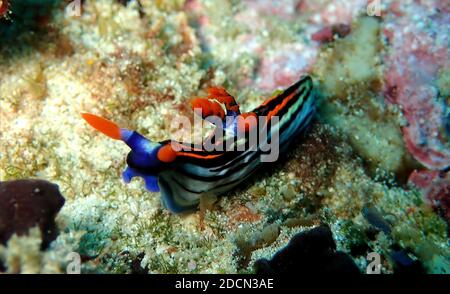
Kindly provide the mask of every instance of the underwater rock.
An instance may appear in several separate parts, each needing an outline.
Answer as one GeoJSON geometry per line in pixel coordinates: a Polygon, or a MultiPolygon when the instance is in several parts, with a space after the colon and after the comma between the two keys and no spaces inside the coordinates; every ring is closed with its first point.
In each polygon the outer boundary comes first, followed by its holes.
{"type": "Polygon", "coordinates": [[[146,266],[145,268],[141,266],[142,261],[145,256],[145,253],[141,253],[137,255],[136,258],[131,261],[131,266],[130,264],[132,274],[148,274],[149,272],[149,270],[146,266]]]}
{"type": "Polygon", "coordinates": [[[57,185],[43,180],[27,180],[20,180],[0,182],[0,243],[5,245],[13,234],[22,235],[27,234],[29,229],[38,225],[42,234],[42,241],[41,248],[45,248],[57,237],[57,230],[54,218],[64,204],[65,200],[60,193],[57,185]]]}
{"type": "Polygon", "coordinates": [[[424,268],[422,263],[418,260],[414,260],[410,257],[408,255],[404,250],[395,249],[394,248],[390,254],[390,258],[392,259],[394,266],[394,273],[397,274],[424,274],[426,273],[425,268],[424,268]]]}
{"type": "Polygon", "coordinates": [[[299,233],[293,237],[287,246],[275,254],[271,260],[263,259],[256,261],[254,265],[256,274],[268,274],[307,273],[311,274],[318,273],[344,273],[355,274],[360,273],[358,268],[350,256],[344,253],[336,250],[336,245],[329,226],[323,225],[307,231],[299,233]]]}

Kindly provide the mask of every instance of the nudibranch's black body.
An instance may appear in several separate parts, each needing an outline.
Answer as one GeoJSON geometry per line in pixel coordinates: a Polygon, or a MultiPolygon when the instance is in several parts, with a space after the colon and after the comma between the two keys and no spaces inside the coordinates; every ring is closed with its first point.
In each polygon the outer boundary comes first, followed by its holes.
{"type": "Polygon", "coordinates": [[[129,182],[133,177],[138,176],[144,178],[148,191],[160,191],[163,205],[172,212],[178,213],[194,210],[198,207],[201,196],[211,193],[217,195],[227,192],[245,180],[265,162],[274,160],[263,160],[272,151],[267,151],[268,145],[276,147],[281,154],[287,150],[292,142],[309,124],[315,111],[315,101],[311,77],[305,76],[280,94],[269,99],[251,112],[241,114],[238,106],[233,97],[220,88],[212,88],[207,99],[198,98],[193,102],[201,109],[204,118],[212,114],[217,116],[223,120],[223,125],[215,125],[219,128],[225,130],[226,135],[215,138],[215,145],[235,146],[233,150],[226,148],[222,151],[207,151],[187,143],[167,141],[157,143],[149,140],[136,132],[118,128],[115,124],[91,114],[82,115],[92,126],[113,138],[123,140],[132,149],[127,158],[128,166],[123,174],[124,182],[129,182]],[[223,108],[218,107],[219,103],[225,106],[227,116],[235,119],[225,124],[223,108]],[[252,123],[241,125],[239,118],[255,117],[252,123]],[[254,141],[249,133],[258,129],[258,142],[254,141]]]}

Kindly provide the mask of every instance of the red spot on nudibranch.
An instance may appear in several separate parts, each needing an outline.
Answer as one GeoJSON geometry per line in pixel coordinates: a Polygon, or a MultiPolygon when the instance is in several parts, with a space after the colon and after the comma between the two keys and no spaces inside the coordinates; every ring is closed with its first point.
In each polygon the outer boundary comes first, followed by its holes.
{"type": "Polygon", "coordinates": [[[168,163],[172,162],[176,159],[177,155],[176,151],[174,150],[170,144],[169,144],[162,146],[158,151],[157,156],[160,161],[168,163]]]}
{"type": "Polygon", "coordinates": [[[88,113],[81,113],[82,118],[90,125],[97,130],[101,132],[109,137],[117,140],[121,140],[122,139],[121,132],[120,128],[114,123],[108,120],[98,116],[88,113]]]}

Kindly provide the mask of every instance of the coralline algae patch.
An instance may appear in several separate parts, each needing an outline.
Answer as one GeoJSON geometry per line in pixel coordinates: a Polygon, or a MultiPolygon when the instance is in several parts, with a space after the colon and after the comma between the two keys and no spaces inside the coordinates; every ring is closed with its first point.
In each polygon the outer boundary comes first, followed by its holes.
{"type": "Polygon", "coordinates": [[[226,1],[154,1],[131,1],[126,5],[110,0],[84,1],[81,16],[70,16],[62,9],[56,9],[50,30],[33,38],[26,34],[18,39],[24,44],[0,56],[0,132],[2,143],[0,149],[0,181],[29,178],[45,179],[58,184],[66,202],[56,219],[60,233],[45,251],[40,248],[41,232],[36,227],[26,236],[13,235],[5,246],[0,246],[0,270],[10,272],[66,272],[68,254],[75,251],[82,256],[82,272],[155,273],[223,273],[252,272],[255,261],[262,258],[269,259],[297,233],[313,228],[324,222],[331,226],[338,250],[351,255],[362,272],[366,268],[366,253],[374,251],[383,255],[383,272],[393,272],[395,262],[390,259],[391,246],[397,245],[422,262],[428,272],[449,272],[446,224],[426,205],[418,191],[401,187],[386,171],[401,175],[416,165],[405,150],[400,129],[402,118],[395,106],[385,105],[380,94],[383,75],[379,55],[381,29],[378,21],[359,17],[354,10],[342,11],[330,1],[289,1],[285,8],[253,1],[232,4],[226,1]],[[206,211],[180,216],[171,214],[161,208],[158,194],[146,192],[140,179],[126,186],[119,177],[125,164],[127,147],[95,133],[81,121],[80,111],[89,111],[114,120],[121,126],[136,130],[156,141],[171,138],[170,122],[179,114],[192,115],[188,105],[189,97],[203,93],[209,85],[224,85],[232,93],[239,93],[238,100],[246,110],[258,105],[267,93],[285,85],[311,67],[321,95],[321,118],[280,163],[252,178],[248,184],[222,197],[206,211]],[[327,19],[323,26],[345,23],[351,26],[351,33],[343,39],[323,45],[309,39],[322,28],[318,19],[327,19]],[[378,207],[392,227],[390,236],[376,230],[360,213],[369,204],[378,207]],[[319,18],[314,15],[318,4],[328,7],[319,18]],[[245,7],[255,7],[248,11],[252,18],[246,16],[245,7]],[[311,13],[296,19],[302,11],[311,13]],[[345,84],[338,80],[344,74],[345,84]]]}
{"type": "Polygon", "coordinates": [[[396,15],[388,15],[386,21],[385,34],[389,36],[390,50],[386,58],[386,88],[390,102],[400,105],[408,123],[403,129],[404,138],[409,151],[419,161],[428,168],[432,170],[443,170],[450,167],[450,148],[448,132],[445,128],[445,120],[448,120],[448,100],[445,93],[448,93],[448,86],[444,83],[438,83],[439,79],[444,79],[449,67],[450,57],[449,41],[450,17],[448,13],[435,11],[448,9],[448,4],[438,3],[436,8],[431,0],[421,5],[410,0],[410,3],[396,7],[396,15]]]}

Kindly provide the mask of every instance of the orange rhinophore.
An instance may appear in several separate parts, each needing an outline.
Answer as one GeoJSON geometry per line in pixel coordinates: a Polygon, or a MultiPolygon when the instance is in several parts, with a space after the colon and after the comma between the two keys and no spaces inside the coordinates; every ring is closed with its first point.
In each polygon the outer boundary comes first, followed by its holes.
{"type": "Polygon", "coordinates": [[[220,87],[212,87],[208,89],[208,99],[215,99],[221,103],[224,103],[227,110],[232,112],[239,113],[239,106],[236,102],[233,96],[230,95],[224,88],[220,87]]]}
{"type": "Polygon", "coordinates": [[[122,139],[120,126],[118,126],[113,122],[98,116],[88,113],[81,113],[81,115],[86,122],[94,128],[99,131],[111,138],[118,140],[122,139]]]}
{"type": "Polygon", "coordinates": [[[239,106],[236,102],[233,96],[230,95],[224,88],[220,87],[212,87],[208,89],[208,96],[205,98],[196,97],[191,100],[191,105],[195,112],[203,118],[210,116],[216,116],[224,119],[226,115],[236,116],[236,115],[240,114],[239,106]],[[202,109],[200,114],[197,109],[202,109]],[[226,108],[226,113],[223,108],[222,105],[226,108]]]}
{"type": "Polygon", "coordinates": [[[221,106],[218,102],[203,98],[193,98],[191,101],[191,105],[194,110],[196,114],[202,116],[202,118],[205,118],[209,116],[216,116],[221,118],[222,120],[225,116],[225,113],[221,106]],[[198,109],[201,109],[201,113],[198,112],[198,109]]]}

